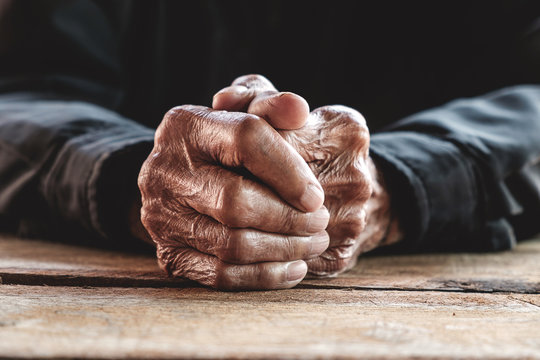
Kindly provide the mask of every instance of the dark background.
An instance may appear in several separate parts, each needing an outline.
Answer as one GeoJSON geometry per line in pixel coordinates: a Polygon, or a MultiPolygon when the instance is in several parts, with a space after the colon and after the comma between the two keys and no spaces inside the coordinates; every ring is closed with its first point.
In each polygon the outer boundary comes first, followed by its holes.
{"type": "Polygon", "coordinates": [[[411,114],[456,98],[479,95],[505,86],[539,82],[540,38],[539,31],[540,1],[330,1],[326,2],[308,1],[110,1],[84,1],[64,1],[18,2],[10,14],[10,31],[16,34],[9,46],[13,58],[1,57],[5,62],[0,68],[0,91],[37,89],[87,99],[123,113],[140,122],[156,127],[167,108],[188,103],[210,105],[213,93],[230,83],[237,76],[249,73],[265,74],[280,90],[292,91],[305,96],[312,108],[329,104],[343,104],[354,107],[365,115],[372,130],[411,114]]]}

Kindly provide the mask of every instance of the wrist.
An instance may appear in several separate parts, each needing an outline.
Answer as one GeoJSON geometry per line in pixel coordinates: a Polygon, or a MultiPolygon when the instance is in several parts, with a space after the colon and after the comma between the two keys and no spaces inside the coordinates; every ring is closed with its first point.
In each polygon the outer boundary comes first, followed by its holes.
{"type": "Polygon", "coordinates": [[[372,180],[372,185],[373,189],[372,194],[366,205],[367,220],[365,230],[362,232],[358,254],[372,250],[377,247],[393,244],[400,241],[403,237],[403,235],[397,215],[391,206],[391,198],[384,179],[382,172],[378,170],[375,162],[370,158],[368,162],[372,180]]]}
{"type": "Polygon", "coordinates": [[[128,224],[131,235],[136,238],[144,241],[154,246],[154,243],[141,221],[141,217],[140,215],[142,204],[140,199],[140,195],[138,195],[137,199],[132,203],[129,209],[128,218],[128,224]]]}

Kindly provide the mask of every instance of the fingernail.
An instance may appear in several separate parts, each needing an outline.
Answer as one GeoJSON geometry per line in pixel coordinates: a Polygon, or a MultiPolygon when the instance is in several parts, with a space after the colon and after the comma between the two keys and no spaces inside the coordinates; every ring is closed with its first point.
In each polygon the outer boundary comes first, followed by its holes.
{"type": "Polygon", "coordinates": [[[306,230],[309,233],[317,233],[325,230],[328,224],[330,215],[328,211],[325,207],[321,207],[316,211],[308,215],[308,220],[306,230]]]}
{"type": "Polygon", "coordinates": [[[322,190],[313,184],[309,184],[300,199],[300,202],[306,211],[314,211],[317,209],[319,209],[324,201],[324,194],[322,190]]]}
{"type": "Polygon", "coordinates": [[[323,231],[313,236],[311,240],[311,247],[309,256],[310,258],[317,257],[321,254],[328,248],[329,242],[329,237],[326,231],[323,231]]]}
{"type": "Polygon", "coordinates": [[[287,281],[291,282],[295,282],[300,280],[304,278],[307,272],[307,265],[304,261],[301,260],[290,263],[287,268],[287,281]]]}

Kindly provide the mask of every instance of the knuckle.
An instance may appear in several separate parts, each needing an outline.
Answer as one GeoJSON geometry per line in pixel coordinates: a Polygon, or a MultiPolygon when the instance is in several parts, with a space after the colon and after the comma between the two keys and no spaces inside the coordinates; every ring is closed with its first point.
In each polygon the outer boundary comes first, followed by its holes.
{"type": "Polygon", "coordinates": [[[284,240],[282,259],[284,261],[296,260],[302,258],[306,257],[309,253],[309,237],[298,237],[286,236],[284,240]]]}
{"type": "Polygon", "coordinates": [[[141,207],[141,214],[140,218],[142,224],[147,231],[151,237],[154,243],[159,244],[169,244],[176,241],[173,240],[174,236],[171,232],[174,232],[173,227],[170,223],[166,221],[165,217],[157,211],[146,206],[141,207]]]}
{"type": "MultiPolygon", "coordinates": [[[[338,164],[334,167],[340,170],[327,175],[322,183],[324,188],[326,198],[339,200],[340,204],[347,204],[367,201],[371,196],[373,189],[373,179],[369,170],[365,165],[365,161],[361,158],[356,157],[352,159],[346,156],[340,156],[334,164],[338,164]]],[[[334,206],[340,206],[338,203],[334,206]]]]}
{"type": "Polygon", "coordinates": [[[246,271],[242,270],[242,266],[233,264],[222,263],[219,267],[216,272],[214,287],[221,290],[237,290],[249,288],[249,286],[246,286],[249,279],[246,279],[246,271]]]}
{"type": "Polygon", "coordinates": [[[358,186],[356,187],[357,193],[357,198],[362,202],[366,202],[371,196],[373,192],[373,187],[371,182],[371,178],[367,176],[364,172],[361,172],[361,179],[358,183],[358,186]]]}
{"type": "Polygon", "coordinates": [[[245,86],[249,88],[257,88],[273,86],[269,80],[265,77],[263,75],[257,74],[248,74],[239,77],[233,81],[232,85],[241,85],[245,86]]]}
{"type": "Polygon", "coordinates": [[[140,218],[141,222],[144,227],[148,232],[152,238],[154,242],[158,242],[163,243],[166,238],[162,238],[167,235],[164,229],[167,228],[164,224],[164,217],[161,213],[155,206],[143,205],[140,211],[140,218]]]}
{"type": "Polygon", "coordinates": [[[143,163],[139,172],[137,180],[137,184],[140,190],[143,198],[148,196],[157,188],[157,184],[156,179],[160,178],[161,170],[160,168],[162,167],[164,162],[166,162],[164,154],[161,154],[157,148],[154,148],[143,163]]]}
{"type": "Polygon", "coordinates": [[[269,266],[263,263],[258,263],[255,268],[254,277],[256,283],[261,284],[265,288],[273,288],[281,282],[280,280],[285,277],[284,271],[279,268],[269,266]]]}
{"type": "Polygon", "coordinates": [[[224,187],[222,191],[222,205],[220,210],[218,213],[219,221],[230,227],[236,228],[240,228],[244,227],[248,224],[250,211],[249,206],[249,196],[247,196],[243,182],[239,178],[239,180],[228,182],[224,187]]]}
{"type": "Polygon", "coordinates": [[[156,253],[157,258],[159,267],[169,275],[171,275],[172,269],[171,270],[172,259],[171,252],[169,247],[159,246],[157,246],[156,253]]]}
{"type": "Polygon", "coordinates": [[[365,211],[363,208],[359,209],[356,207],[350,207],[356,211],[351,211],[346,217],[342,218],[340,222],[336,225],[332,232],[335,234],[339,234],[336,238],[341,239],[338,243],[343,246],[349,245],[357,239],[362,233],[366,225],[366,220],[365,211]]]}
{"type": "Polygon", "coordinates": [[[262,75],[256,74],[248,74],[239,77],[234,80],[233,84],[247,84],[259,80],[259,78],[262,78],[262,75]]]}
{"type": "Polygon", "coordinates": [[[247,257],[248,253],[247,248],[250,248],[249,238],[247,235],[247,230],[243,229],[231,229],[221,251],[222,254],[221,259],[227,262],[238,264],[245,264],[249,263],[249,259],[247,257]]]}
{"type": "Polygon", "coordinates": [[[356,218],[349,219],[349,220],[346,226],[345,232],[349,237],[353,239],[357,239],[361,234],[363,230],[365,227],[365,220],[359,217],[354,217],[356,218]]]}
{"type": "Polygon", "coordinates": [[[151,161],[152,153],[147,160],[145,160],[141,167],[141,169],[138,176],[137,181],[138,188],[139,188],[143,197],[143,199],[148,190],[148,188],[151,182],[150,179],[150,175],[152,166],[151,161]]]}
{"type": "Polygon", "coordinates": [[[363,202],[367,201],[371,196],[373,191],[372,180],[371,176],[365,167],[358,164],[355,164],[348,169],[350,181],[351,186],[348,192],[351,194],[350,200],[357,202],[358,201],[363,202]]]}
{"type": "Polygon", "coordinates": [[[153,222],[152,220],[153,220],[152,212],[150,211],[148,207],[143,205],[141,208],[140,212],[140,216],[142,224],[147,228],[150,228],[153,222]]]}
{"type": "Polygon", "coordinates": [[[361,113],[354,109],[346,106],[340,105],[331,105],[319,108],[314,111],[328,122],[332,122],[336,125],[344,126],[345,127],[356,135],[365,133],[368,130],[365,119],[361,113]]]}
{"type": "Polygon", "coordinates": [[[200,112],[206,108],[202,106],[188,105],[179,105],[181,106],[176,106],[167,111],[164,117],[164,121],[182,121],[193,116],[197,116],[200,112]]]}
{"type": "Polygon", "coordinates": [[[166,112],[161,123],[156,130],[155,135],[155,142],[159,144],[164,141],[170,140],[171,138],[176,140],[177,137],[187,134],[190,127],[193,127],[193,123],[208,118],[208,117],[212,110],[204,106],[190,105],[180,105],[172,108],[166,112]]]}
{"type": "Polygon", "coordinates": [[[178,106],[172,108],[166,112],[164,116],[162,121],[156,130],[155,137],[155,141],[158,143],[166,139],[166,135],[170,133],[172,127],[175,127],[182,124],[192,118],[192,114],[186,106],[178,106]]]}
{"type": "Polygon", "coordinates": [[[257,116],[249,114],[245,114],[240,120],[237,129],[236,133],[236,137],[239,143],[245,147],[241,150],[248,151],[253,150],[253,146],[260,144],[262,139],[265,135],[267,130],[268,125],[265,120],[257,116]]]}
{"type": "Polygon", "coordinates": [[[357,125],[362,128],[366,128],[366,123],[365,119],[362,114],[353,108],[342,105],[331,105],[322,108],[333,117],[337,118],[341,121],[347,124],[357,125]]]}
{"type": "MultiPolygon", "coordinates": [[[[302,219],[299,213],[292,210],[289,206],[285,206],[282,208],[280,220],[282,230],[286,231],[299,230],[304,230],[307,226],[307,220],[303,218],[305,225],[300,225],[302,219]]],[[[306,219],[306,214],[302,217],[306,219]]]]}
{"type": "Polygon", "coordinates": [[[338,273],[340,273],[347,269],[352,259],[349,257],[345,257],[335,261],[333,268],[333,272],[338,273]]]}
{"type": "Polygon", "coordinates": [[[157,245],[156,254],[158,262],[159,267],[169,275],[182,276],[184,271],[183,261],[184,255],[184,249],[175,248],[170,246],[161,246],[157,245]]]}
{"type": "Polygon", "coordinates": [[[340,273],[347,269],[350,263],[354,260],[351,254],[350,246],[339,246],[330,248],[318,258],[308,263],[309,269],[310,272],[316,275],[331,275],[340,273]]]}

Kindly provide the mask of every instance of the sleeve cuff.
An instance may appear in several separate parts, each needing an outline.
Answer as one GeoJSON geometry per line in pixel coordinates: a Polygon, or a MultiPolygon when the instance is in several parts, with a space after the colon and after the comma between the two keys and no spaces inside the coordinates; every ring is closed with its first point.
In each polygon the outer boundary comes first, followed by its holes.
{"type": "Polygon", "coordinates": [[[496,222],[486,222],[484,209],[480,208],[482,193],[478,188],[475,170],[456,145],[443,139],[415,132],[393,132],[372,135],[370,152],[374,159],[383,172],[391,194],[392,205],[396,210],[405,234],[405,238],[400,247],[415,250],[498,250],[512,247],[515,242],[510,226],[498,226],[496,222]],[[493,236],[495,228],[497,236],[493,236]]]}
{"type": "Polygon", "coordinates": [[[153,140],[145,136],[131,139],[121,143],[115,151],[107,154],[94,165],[92,176],[92,181],[88,182],[89,210],[91,225],[102,237],[119,241],[131,238],[130,227],[128,220],[129,209],[136,199],[140,195],[137,184],[138,175],[141,167],[153,147],[153,140]]]}
{"type": "Polygon", "coordinates": [[[137,194],[137,178],[140,167],[152,149],[153,143],[154,131],[124,118],[113,112],[91,105],[79,103],[70,105],[69,111],[78,111],[85,120],[80,120],[81,132],[77,134],[69,133],[61,147],[42,185],[42,192],[52,211],[71,224],[77,224],[92,233],[108,239],[128,236],[129,232],[127,225],[127,210],[137,194]]]}

